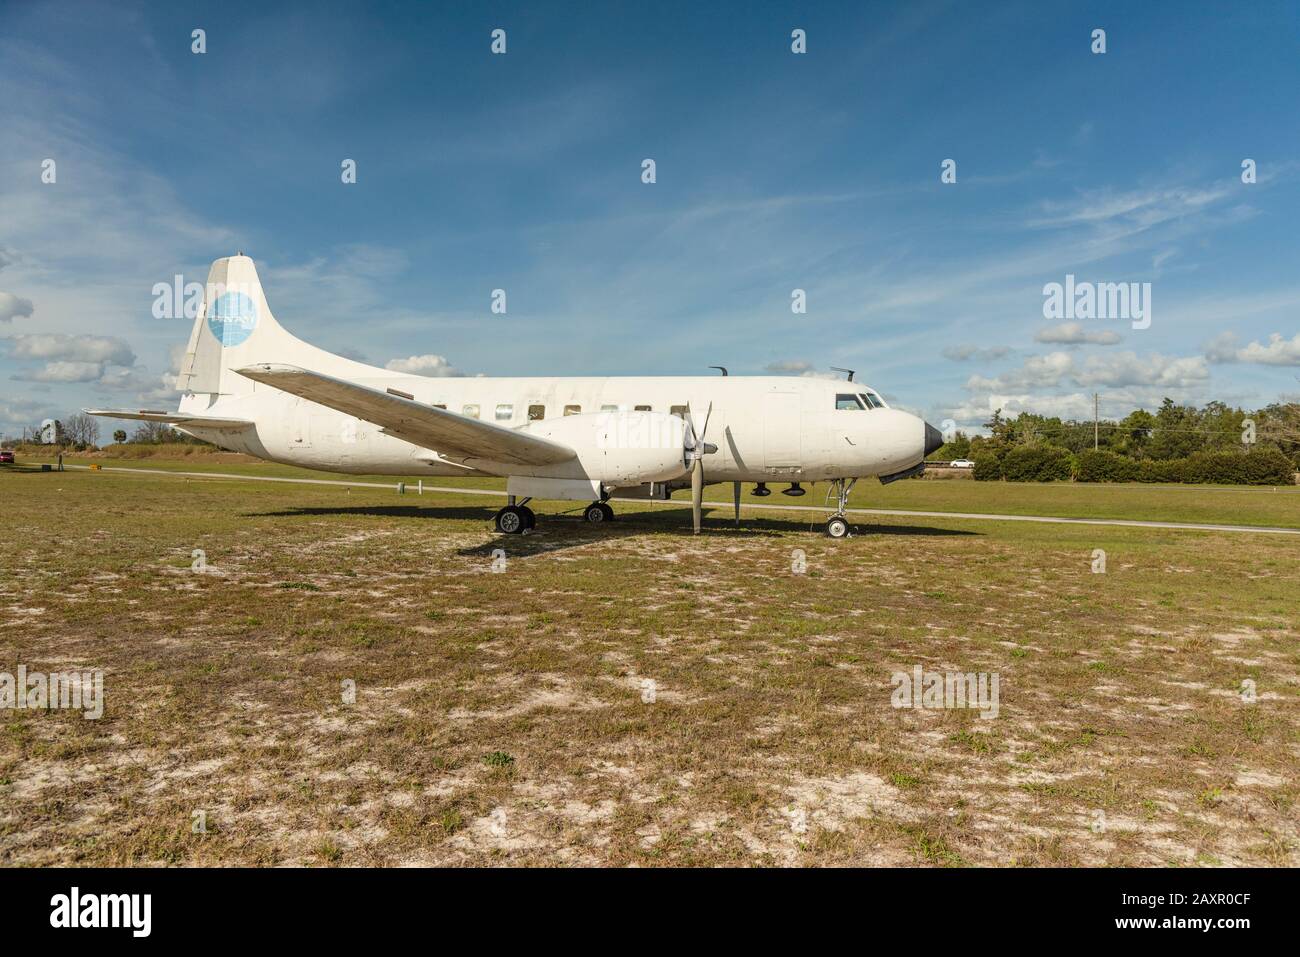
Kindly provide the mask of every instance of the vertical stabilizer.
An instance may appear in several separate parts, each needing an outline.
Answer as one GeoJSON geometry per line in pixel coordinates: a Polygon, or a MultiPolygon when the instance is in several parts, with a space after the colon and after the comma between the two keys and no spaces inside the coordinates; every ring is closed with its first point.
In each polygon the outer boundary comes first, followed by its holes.
{"type": "Polygon", "coordinates": [[[279,361],[291,361],[295,345],[301,345],[276,322],[267,304],[253,260],[243,254],[215,260],[210,270],[201,307],[192,330],[178,383],[183,392],[235,395],[252,391],[252,383],[230,371],[275,355],[279,361]]]}

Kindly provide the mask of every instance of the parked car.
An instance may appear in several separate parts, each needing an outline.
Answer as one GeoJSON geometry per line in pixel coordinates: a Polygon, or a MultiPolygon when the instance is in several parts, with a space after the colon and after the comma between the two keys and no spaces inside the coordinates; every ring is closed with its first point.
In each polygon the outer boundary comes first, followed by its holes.
{"type": "Polygon", "coordinates": [[[961,468],[965,469],[974,468],[975,464],[973,460],[967,459],[959,459],[951,461],[950,466],[956,468],[961,468]]]}
{"type": "Polygon", "coordinates": [[[11,450],[0,450],[0,464],[15,464],[15,453],[11,450]]]}

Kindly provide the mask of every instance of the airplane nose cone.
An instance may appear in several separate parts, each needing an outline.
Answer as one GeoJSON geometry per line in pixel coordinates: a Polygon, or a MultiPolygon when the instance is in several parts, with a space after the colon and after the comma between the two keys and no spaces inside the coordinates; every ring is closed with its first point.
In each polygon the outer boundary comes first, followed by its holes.
{"type": "Polygon", "coordinates": [[[940,431],[928,423],[925,423],[925,432],[924,455],[929,455],[944,445],[944,440],[940,431]]]}

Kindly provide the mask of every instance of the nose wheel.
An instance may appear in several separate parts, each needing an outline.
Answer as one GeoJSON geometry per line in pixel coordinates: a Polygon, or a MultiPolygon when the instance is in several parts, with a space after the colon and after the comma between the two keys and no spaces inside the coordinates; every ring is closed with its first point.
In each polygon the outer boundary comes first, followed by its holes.
{"type": "Polygon", "coordinates": [[[832,487],[837,495],[837,511],[826,523],[826,534],[833,539],[839,539],[846,538],[849,533],[849,526],[845,513],[849,496],[856,482],[856,478],[833,480],[832,487]]]}
{"type": "Polygon", "coordinates": [[[584,511],[583,516],[585,521],[593,524],[612,521],[614,518],[614,512],[611,506],[604,502],[593,502],[584,511]]]}

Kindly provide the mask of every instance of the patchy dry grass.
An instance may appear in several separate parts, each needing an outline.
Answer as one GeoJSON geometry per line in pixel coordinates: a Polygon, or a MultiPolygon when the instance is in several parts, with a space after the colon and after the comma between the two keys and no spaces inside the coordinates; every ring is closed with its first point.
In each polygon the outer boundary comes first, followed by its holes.
{"type": "MultiPolygon", "coordinates": [[[[502,539],[488,528],[495,501],[466,495],[400,499],[381,491],[68,472],[0,475],[7,525],[0,561],[0,671],[104,669],[107,707],[99,722],[63,712],[0,711],[0,862],[7,864],[547,864],[1298,865],[1300,542],[1288,537],[900,518],[881,521],[838,543],[807,533],[807,518],[761,518],[692,538],[686,511],[662,505],[589,530],[571,507],[545,505],[537,535],[502,539]],[[891,708],[891,673],[913,668],[999,673],[999,716],[891,708]],[[1107,550],[1108,574],[1089,573],[1094,548],[1107,550]],[[190,571],[192,550],[205,550],[208,572],[190,571]],[[794,548],[806,552],[807,574],[791,572],[794,548]],[[504,572],[491,571],[494,548],[507,554],[504,572]],[[1255,682],[1257,701],[1242,701],[1242,681],[1255,682]],[[191,832],[196,811],[205,812],[207,834],[191,832]]],[[[1006,511],[1016,487],[960,484],[986,490],[982,511],[1006,511]]]]}

